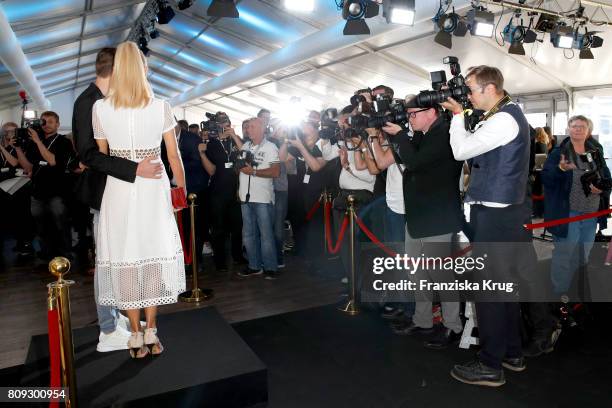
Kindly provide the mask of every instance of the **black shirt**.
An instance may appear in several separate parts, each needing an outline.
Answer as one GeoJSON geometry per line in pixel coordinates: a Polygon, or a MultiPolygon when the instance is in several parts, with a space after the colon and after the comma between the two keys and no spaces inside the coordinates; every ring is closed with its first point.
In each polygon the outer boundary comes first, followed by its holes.
{"type": "Polygon", "coordinates": [[[186,179],[186,183],[187,191],[197,193],[205,189],[209,183],[209,176],[202,164],[199,152],[198,147],[202,140],[197,134],[181,129],[178,145],[184,168],[186,179]]]}
{"type": "Polygon", "coordinates": [[[236,196],[238,185],[238,174],[233,168],[233,163],[236,157],[236,146],[230,138],[223,140],[216,138],[211,138],[208,144],[206,153],[207,158],[216,166],[215,174],[211,177],[209,188],[211,194],[219,194],[225,197],[233,195],[236,196]]]}
{"type": "MultiPolygon", "coordinates": [[[[16,167],[13,167],[2,152],[0,152],[0,182],[9,179],[14,178],[15,176],[16,167]]],[[[9,154],[16,158],[17,158],[16,151],[15,153],[15,148],[11,146],[8,146],[4,148],[7,150],[9,154]]]]}
{"type": "Polygon", "coordinates": [[[45,199],[57,196],[62,196],[66,188],[66,179],[65,174],[67,165],[70,158],[74,151],[71,142],[62,135],[57,134],[46,138],[41,142],[49,151],[55,155],[56,166],[50,166],[48,162],[42,156],[39,149],[35,143],[29,143],[26,147],[26,156],[29,162],[33,165],[32,174],[32,196],[38,199],[45,199]]]}
{"type": "Polygon", "coordinates": [[[462,163],[455,160],[449,141],[449,123],[440,117],[431,127],[426,134],[417,132],[411,140],[404,131],[393,137],[392,143],[397,144],[401,161],[406,168],[403,174],[403,189],[405,204],[405,215],[408,231],[412,237],[419,238],[439,235],[461,231],[463,216],[460,199],[459,184],[462,163]]]}
{"type": "Polygon", "coordinates": [[[138,163],[123,158],[109,156],[100,152],[94,137],[92,123],[92,109],[95,102],[105,97],[95,84],[91,83],[89,87],[79,95],[74,105],[72,123],[73,138],[80,159],[88,168],[79,176],[75,189],[76,194],[78,199],[92,208],[99,210],[104,192],[107,175],[129,182],[135,181],[138,163]]]}

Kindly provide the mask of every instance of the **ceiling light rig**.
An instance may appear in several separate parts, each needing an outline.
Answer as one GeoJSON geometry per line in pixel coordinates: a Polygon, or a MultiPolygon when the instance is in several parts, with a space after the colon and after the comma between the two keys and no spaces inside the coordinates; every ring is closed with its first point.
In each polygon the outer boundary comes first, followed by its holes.
{"type": "Polygon", "coordinates": [[[502,34],[505,41],[510,43],[508,54],[525,55],[525,50],[523,44],[534,43],[537,39],[537,33],[531,29],[533,22],[533,17],[530,19],[529,26],[524,25],[520,10],[516,10],[514,17],[512,17],[504,28],[502,34]],[[521,23],[517,25],[513,24],[515,19],[521,23]]]}
{"type": "Polygon", "coordinates": [[[435,29],[439,30],[434,39],[435,42],[446,47],[447,48],[452,49],[452,36],[463,37],[467,34],[468,28],[463,18],[456,13],[453,6],[452,12],[448,14],[448,10],[452,1],[448,0],[444,4],[440,1],[440,6],[437,13],[432,20],[435,25],[435,29]]]}
{"type": "Polygon", "coordinates": [[[235,5],[234,0],[212,0],[211,4],[207,10],[207,16],[218,17],[235,18],[239,18],[239,12],[235,5]]]}
{"type": "Polygon", "coordinates": [[[379,5],[375,1],[367,0],[344,0],[342,4],[342,16],[347,22],[343,30],[343,35],[370,35],[370,30],[364,19],[374,17],[379,14],[379,5]]]}
{"type": "Polygon", "coordinates": [[[412,26],[414,24],[415,16],[415,0],[385,0],[383,4],[383,15],[386,19],[387,23],[406,25],[412,26]]]}

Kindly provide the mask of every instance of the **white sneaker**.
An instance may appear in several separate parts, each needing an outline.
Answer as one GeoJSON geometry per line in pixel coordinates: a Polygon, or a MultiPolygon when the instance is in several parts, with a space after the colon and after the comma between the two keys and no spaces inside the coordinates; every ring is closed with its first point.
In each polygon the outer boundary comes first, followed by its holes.
{"type": "Polygon", "coordinates": [[[113,351],[124,350],[128,349],[128,341],[130,337],[131,333],[125,330],[120,326],[118,325],[114,331],[108,334],[101,332],[99,336],[99,341],[96,348],[98,352],[108,352],[113,351]]]}
{"type": "Polygon", "coordinates": [[[341,280],[341,283],[346,284],[348,284],[348,279],[347,277],[343,277],[341,280]]]}
{"type": "MultiPolygon", "coordinates": [[[[127,317],[120,313],[118,313],[119,317],[117,321],[117,326],[119,326],[123,329],[128,332],[131,332],[131,329],[129,320],[127,317]]],[[[140,321],[140,325],[143,330],[146,326],[146,322],[144,321],[140,321]]]]}
{"type": "Polygon", "coordinates": [[[210,243],[209,242],[205,242],[203,245],[202,255],[207,256],[213,255],[213,251],[210,243]]]}

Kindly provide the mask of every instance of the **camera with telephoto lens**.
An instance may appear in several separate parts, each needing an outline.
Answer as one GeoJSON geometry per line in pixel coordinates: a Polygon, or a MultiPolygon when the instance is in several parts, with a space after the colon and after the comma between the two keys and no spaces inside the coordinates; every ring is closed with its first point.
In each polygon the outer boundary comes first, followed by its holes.
{"type": "Polygon", "coordinates": [[[583,166],[586,166],[584,174],[580,178],[581,183],[585,196],[589,196],[591,194],[590,185],[592,185],[599,190],[606,191],[612,190],[612,179],[605,177],[602,167],[600,165],[604,160],[601,153],[598,149],[594,149],[581,154],[577,155],[583,166]]]}
{"type": "Polygon", "coordinates": [[[446,81],[446,75],[445,71],[436,71],[430,73],[433,90],[421,91],[414,99],[416,106],[413,107],[426,108],[437,107],[440,103],[445,102],[450,97],[460,103],[464,109],[469,109],[472,107],[468,97],[470,91],[469,87],[465,84],[465,80],[461,73],[461,69],[459,63],[458,58],[450,56],[443,59],[443,64],[449,64],[451,72],[453,76],[450,80],[446,81]],[[441,89],[446,85],[448,89],[441,89]]]}
{"type": "Polygon", "coordinates": [[[220,112],[216,114],[211,113],[207,112],[205,115],[209,119],[200,123],[200,127],[202,131],[208,132],[208,138],[218,138],[220,134],[222,134],[224,130],[223,123],[229,123],[229,119],[227,115],[220,112]]]}
{"type": "Polygon", "coordinates": [[[406,128],[408,123],[409,115],[406,111],[407,107],[404,101],[400,99],[392,99],[388,96],[379,94],[373,104],[375,111],[369,116],[361,114],[350,116],[348,122],[351,128],[355,129],[357,134],[367,138],[366,128],[373,128],[380,129],[385,126],[388,121],[406,128]]]}
{"type": "Polygon", "coordinates": [[[247,150],[241,150],[237,152],[236,157],[234,161],[234,165],[233,165],[236,170],[239,170],[249,165],[252,167],[257,167],[257,164],[254,159],[254,155],[251,151],[247,150]]]}
{"type": "Polygon", "coordinates": [[[42,127],[45,126],[46,122],[45,119],[33,119],[24,122],[25,127],[17,128],[15,130],[15,141],[14,145],[17,147],[24,147],[30,138],[30,133],[29,135],[28,129],[33,129],[38,135],[41,140],[45,139],[45,135],[42,127]]]}
{"type": "Polygon", "coordinates": [[[328,108],[321,113],[321,128],[319,132],[319,138],[326,140],[336,140],[341,130],[338,123],[338,113],[337,109],[333,108],[328,108]]]}
{"type": "Polygon", "coordinates": [[[372,105],[368,102],[366,98],[363,94],[370,94],[370,100],[372,100],[372,91],[369,87],[365,89],[361,89],[355,92],[355,93],[350,99],[350,105],[357,109],[358,113],[370,113],[372,110],[372,105]]]}

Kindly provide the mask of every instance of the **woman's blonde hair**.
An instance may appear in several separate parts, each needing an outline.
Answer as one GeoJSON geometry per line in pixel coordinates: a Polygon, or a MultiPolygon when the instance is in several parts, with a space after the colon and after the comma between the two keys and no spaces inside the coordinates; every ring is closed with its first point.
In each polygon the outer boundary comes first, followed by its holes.
{"type": "Polygon", "coordinates": [[[146,106],[154,96],[146,77],[146,59],[135,43],[129,41],[121,44],[117,47],[114,62],[113,69],[110,80],[108,96],[113,107],[118,108],[140,108],[146,106]]]}
{"type": "Polygon", "coordinates": [[[543,143],[544,144],[549,145],[550,141],[549,137],[545,130],[543,128],[539,127],[536,130],[535,140],[539,143],[543,143]]]}

